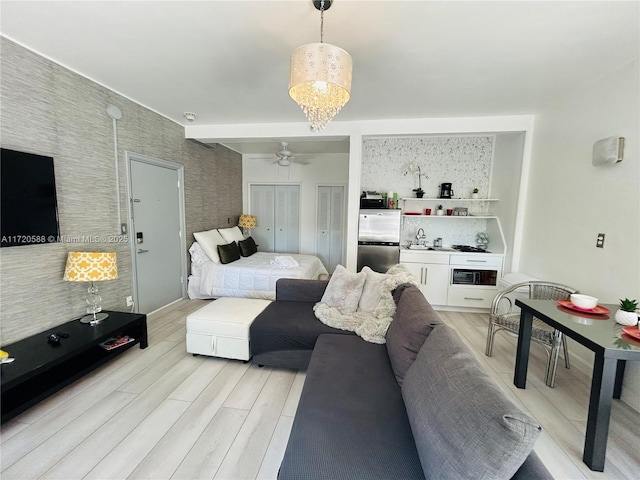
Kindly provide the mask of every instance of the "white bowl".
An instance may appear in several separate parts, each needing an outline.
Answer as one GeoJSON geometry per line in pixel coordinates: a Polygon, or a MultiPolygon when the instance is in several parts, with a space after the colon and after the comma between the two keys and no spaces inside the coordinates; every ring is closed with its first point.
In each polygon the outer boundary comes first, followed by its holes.
{"type": "Polygon", "coordinates": [[[592,309],[596,307],[598,302],[598,299],[594,297],[582,294],[571,294],[570,299],[571,303],[575,306],[582,309],[592,309]]]}

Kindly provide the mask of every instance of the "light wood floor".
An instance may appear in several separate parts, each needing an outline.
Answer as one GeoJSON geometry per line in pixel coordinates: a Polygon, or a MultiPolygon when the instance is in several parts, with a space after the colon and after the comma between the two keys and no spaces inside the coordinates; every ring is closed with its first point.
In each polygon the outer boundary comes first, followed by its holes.
{"type": "MultiPolygon", "coordinates": [[[[4,425],[1,434],[2,479],[125,479],[157,478],[188,479],[275,479],[286,444],[304,380],[304,372],[258,367],[237,361],[192,356],[185,352],[185,316],[207,302],[199,300],[184,300],[148,317],[150,347],[143,351],[136,347],[4,425]]],[[[498,335],[493,358],[484,356],[486,315],[440,312],[443,320],[456,328],[489,373],[510,397],[541,422],[544,430],[536,445],[536,451],[556,478],[636,478],[640,469],[640,421],[638,414],[621,402],[614,402],[605,473],[593,473],[581,462],[590,378],[589,368],[574,355],[571,371],[559,366],[556,388],[550,390],[543,382],[544,351],[535,345],[532,349],[527,390],[518,390],[512,385],[514,339],[503,334],[498,335]]]]}

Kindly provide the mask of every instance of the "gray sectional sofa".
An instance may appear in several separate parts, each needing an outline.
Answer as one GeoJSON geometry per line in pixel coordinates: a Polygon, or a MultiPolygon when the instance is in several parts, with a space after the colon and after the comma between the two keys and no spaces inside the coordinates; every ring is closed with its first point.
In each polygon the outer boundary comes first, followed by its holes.
{"type": "Polygon", "coordinates": [[[406,283],[393,291],[396,313],[386,335],[386,344],[368,343],[352,333],[327,327],[314,317],[313,307],[322,297],[327,281],[283,279],[277,282],[276,300],[255,319],[250,331],[252,360],[260,365],[307,369],[305,382],[279,475],[279,480],[320,479],[455,479],[498,478],[537,479],[552,478],[532,449],[540,430],[539,426],[508,399],[487,375],[453,329],[444,324],[417,288],[406,283]]]}

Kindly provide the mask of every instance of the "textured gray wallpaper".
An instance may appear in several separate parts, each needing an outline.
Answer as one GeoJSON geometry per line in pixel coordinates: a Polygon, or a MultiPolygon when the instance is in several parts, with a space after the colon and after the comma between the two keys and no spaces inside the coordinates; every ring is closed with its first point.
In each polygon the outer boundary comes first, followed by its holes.
{"type": "MultiPolygon", "coordinates": [[[[185,188],[187,248],[193,240],[193,232],[237,223],[242,207],[241,155],[220,146],[210,147],[184,138],[183,127],[0,36],[1,79],[0,90],[1,118],[0,142],[2,147],[54,157],[60,228],[62,237],[105,236],[118,234],[115,181],[113,127],[106,110],[110,103],[122,110],[122,119],[117,122],[121,203],[125,220],[127,206],[126,189],[125,150],[185,165],[185,188]]],[[[132,293],[132,265],[128,243],[62,243],[0,248],[0,342],[6,344],[63,323],[84,313],[86,284],[65,282],[62,278],[67,252],[77,250],[117,251],[119,279],[99,284],[103,308],[126,311],[125,296],[132,293]]]]}

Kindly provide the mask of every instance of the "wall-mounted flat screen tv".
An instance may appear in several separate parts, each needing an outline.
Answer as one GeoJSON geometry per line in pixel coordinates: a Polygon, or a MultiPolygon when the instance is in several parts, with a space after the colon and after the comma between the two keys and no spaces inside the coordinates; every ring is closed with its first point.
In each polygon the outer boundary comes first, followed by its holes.
{"type": "Polygon", "coordinates": [[[59,229],[54,169],[54,162],[52,157],[32,154],[1,148],[0,153],[0,189],[1,203],[0,234],[2,247],[59,242],[59,229]]]}

